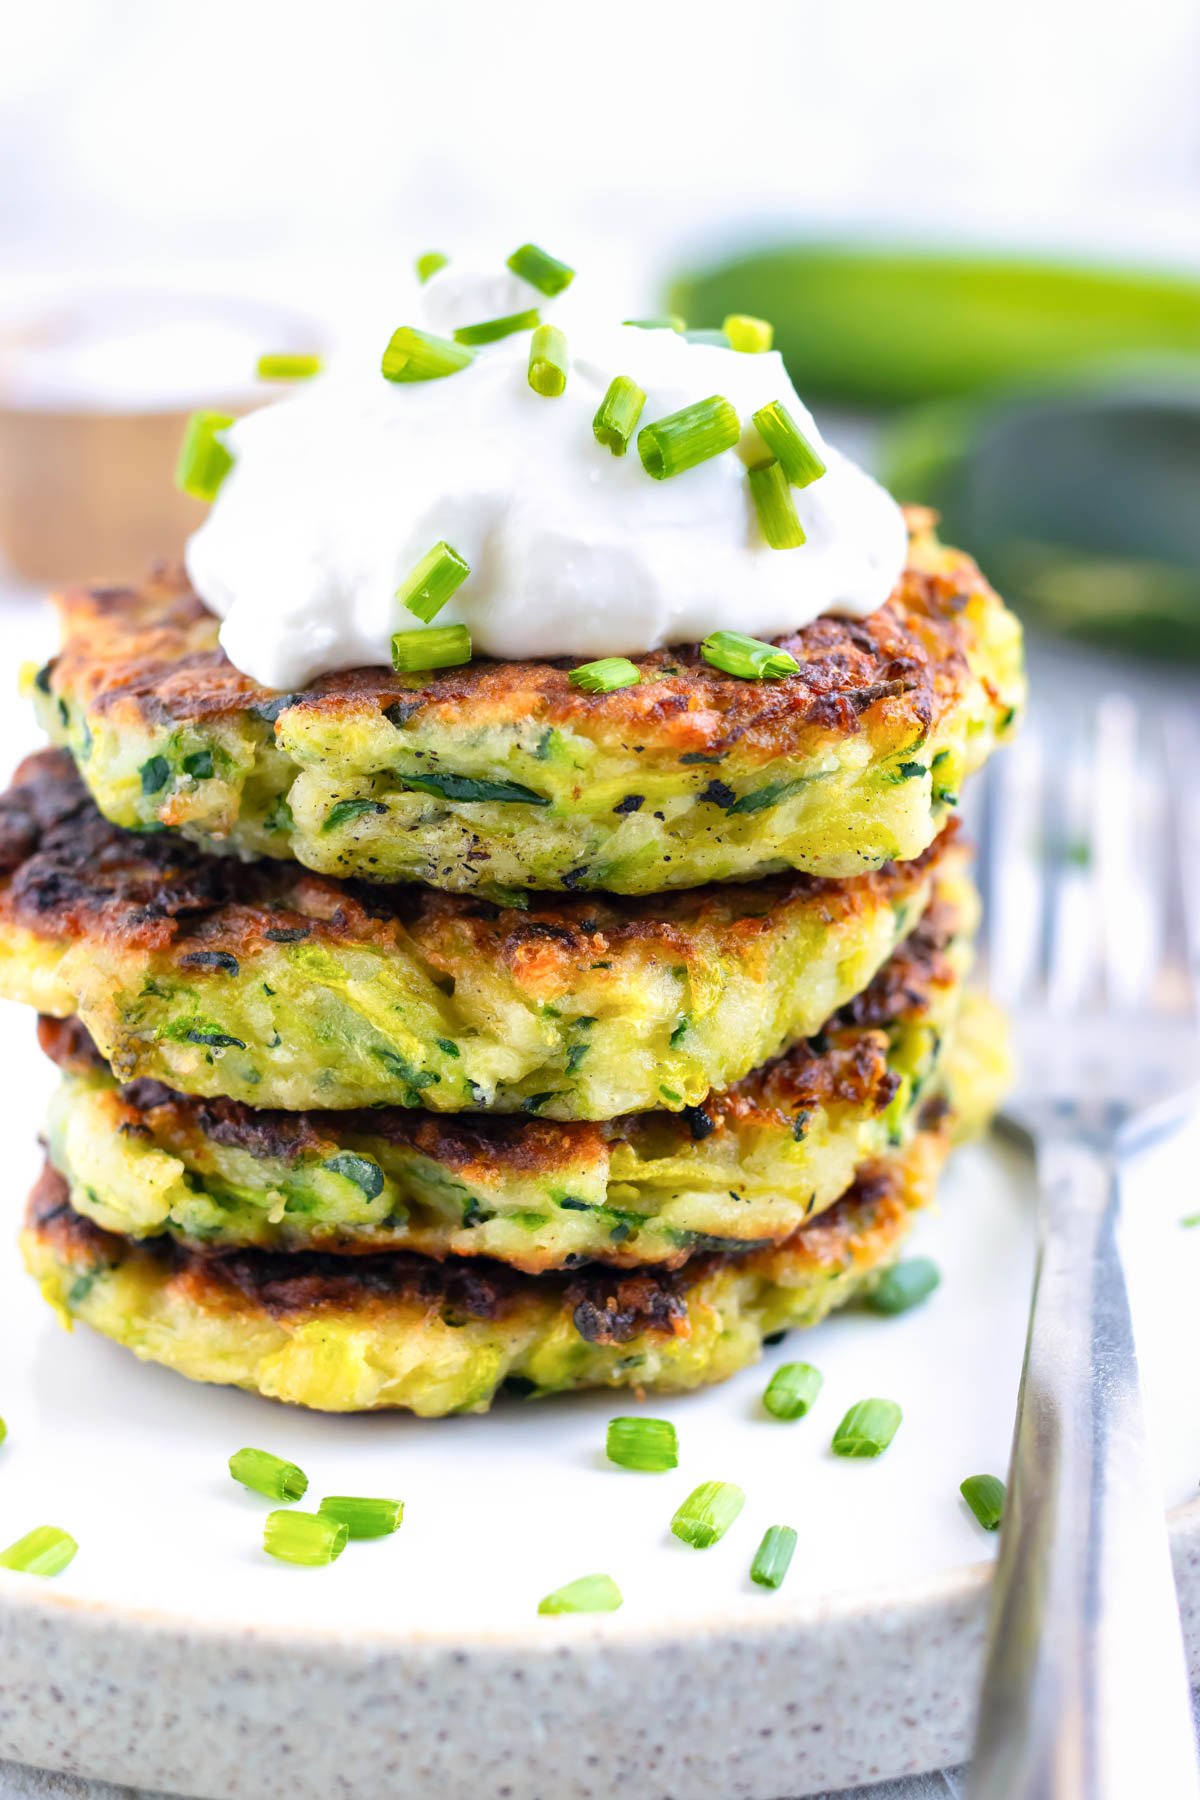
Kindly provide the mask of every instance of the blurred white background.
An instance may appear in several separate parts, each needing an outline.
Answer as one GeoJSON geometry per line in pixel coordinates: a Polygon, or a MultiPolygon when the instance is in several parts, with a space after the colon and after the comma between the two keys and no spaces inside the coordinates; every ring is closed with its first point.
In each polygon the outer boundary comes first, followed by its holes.
{"type": "Polygon", "coordinates": [[[199,7],[176,0],[3,0],[0,4],[0,296],[37,277],[122,279],[241,271],[243,283],[344,305],[371,279],[408,267],[413,249],[533,236],[647,301],[662,270],[696,243],[735,241],[770,221],[885,226],[905,235],[1138,251],[1162,263],[1200,260],[1200,9],[1193,0],[1148,0],[1120,9],[1086,0],[916,0],[696,0],[686,5],[648,1],[400,4],[393,0],[211,0],[199,7]]]}

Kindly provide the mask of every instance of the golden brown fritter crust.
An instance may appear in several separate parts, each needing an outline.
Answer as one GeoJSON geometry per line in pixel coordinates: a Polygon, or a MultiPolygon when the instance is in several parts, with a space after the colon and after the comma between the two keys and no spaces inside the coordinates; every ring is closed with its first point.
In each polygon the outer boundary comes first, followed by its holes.
{"type": "MultiPolygon", "coordinates": [[[[193,1132],[259,1157],[295,1161],[307,1155],[326,1155],[339,1138],[361,1132],[412,1148],[465,1178],[501,1167],[514,1174],[546,1176],[603,1158],[606,1144],[627,1134],[637,1121],[555,1122],[517,1117],[462,1115],[449,1118],[396,1107],[329,1113],[290,1113],[223,1099],[200,1100],[181,1095],[158,1081],[139,1079],[121,1087],[122,1131],[146,1132],[167,1144],[193,1132]]],[[[680,1114],[654,1118],[654,1132],[699,1140],[754,1126],[792,1131],[805,1114],[840,1105],[882,1113],[895,1095],[899,1079],[888,1067],[889,1030],[927,1014],[934,989],[953,987],[960,977],[946,951],[962,925],[954,906],[936,898],[918,925],[861,996],[835,1015],[818,1037],[808,1039],[727,1090],[680,1114]]],[[[61,1068],[81,1071],[105,1065],[79,1021],[38,1020],[41,1047],[61,1068]]]]}
{"type": "Polygon", "coordinates": [[[217,644],[218,621],[195,595],[181,569],[160,568],[141,588],[74,589],[59,598],[65,644],[45,675],[48,687],[98,716],[114,715],[129,725],[204,724],[248,710],[274,722],[287,704],[318,715],[378,714],[396,708],[404,721],[502,723],[534,719],[615,747],[634,743],[652,753],[721,757],[737,747],[755,760],[810,754],[830,740],[854,736],[869,712],[874,734],[900,745],[922,739],[967,689],[971,640],[962,618],[968,595],[991,592],[972,559],[931,540],[932,515],[910,508],[913,558],[888,602],[865,620],[822,617],[778,641],[801,663],[800,677],[784,682],[751,682],[727,675],[705,663],[694,643],[635,657],[643,684],[604,694],[585,694],[567,681],[574,658],[537,662],[474,660],[468,667],[403,678],[379,667],[323,675],[301,694],[282,696],[235,670],[217,644]]]}
{"type": "MultiPolygon", "coordinates": [[[[192,1304],[210,1314],[260,1312],[281,1321],[327,1313],[381,1314],[398,1301],[415,1303],[444,1318],[502,1321],[523,1303],[533,1285],[543,1298],[553,1293],[583,1339],[592,1344],[621,1344],[647,1333],[668,1337],[688,1334],[687,1291],[733,1261],[768,1274],[783,1259],[791,1278],[871,1257],[873,1240],[882,1246],[904,1229],[909,1210],[890,1166],[868,1169],[837,1204],[782,1245],[736,1257],[726,1254],[694,1256],[682,1269],[632,1272],[593,1267],[579,1274],[530,1276],[481,1258],[436,1260],[400,1253],[349,1259],[315,1252],[282,1256],[257,1250],[206,1256],[165,1237],[139,1244],[136,1254],[157,1259],[170,1283],[192,1304]]],[[[25,1229],[60,1261],[81,1269],[118,1266],[132,1251],[126,1241],[103,1231],[71,1209],[65,1180],[47,1163],[30,1196],[25,1229]]]]}
{"type": "Polygon", "coordinates": [[[443,893],[410,885],[363,884],[317,875],[291,863],[216,857],[178,836],[122,830],[101,817],[66,751],[43,751],[25,759],[0,802],[0,919],[47,938],[91,940],[177,956],[180,966],[220,968],[225,958],[241,963],[268,945],[306,940],[387,947],[406,935],[416,938],[431,965],[449,973],[476,959],[504,966],[522,986],[551,997],[577,969],[639,949],[685,966],[698,960],[697,933],[718,931],[732,955],[769,947],[781,915],[794,903],[818,900],[829,928],[879,904],[902,905],[955,843],[954,821],[921,857],[840,881],[797,874],[649,896],[529,894],[526,908],[504,907],[476,896],[443,893]]]}
{"type": "Polygon", "coordinates": [[[401,677],[377,668],[329,674],[297,694],[270,694],[230,667],[216,646],[217,625],[179,579],[164,575],[143,589],[67,595],[64,651],[34,679],[35,707],[53,741],[69,746],[102,812],[126,828],[175,830],[209,848],[297,861],[323,874],[383,884],[407,881],[509,902],[514,889],[641,894],[770,876],[791,869],[838,880],[922,853],[958,804],[963,783],[1014,728],[1024,697],[1020,627],[966,556],[938,544],[929,516],[913,514],[909,565],[890,600],[866,620],[820,618],[782,641],[797,656],[798,671],[778,681],[742,680],[710,667],[694,644],[640,657],[641,682],[603,695],[571,687],[569,658],[542,663],[475,661],[464,668],[401,677]]]}

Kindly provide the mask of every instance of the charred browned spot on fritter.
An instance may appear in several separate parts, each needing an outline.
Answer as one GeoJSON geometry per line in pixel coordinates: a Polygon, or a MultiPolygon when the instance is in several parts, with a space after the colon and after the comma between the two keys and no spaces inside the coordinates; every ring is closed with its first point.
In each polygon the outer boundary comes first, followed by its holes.
{"type": "Polygon", "coordinates": [[[500,724],[534,719],[616,746],[635,741],[651,754],[724,753],[739,745],[764,761],[858,733],[866,712],[873,712],[884,737],[899,744],[922,736],[965,688],[970,639],[961,615],[964,595],[991,592],[970,557],[938,549],[935,568],[922,566],[929,520],[913,511],[914,558],[888,602],[867,620],[821,618],[779,641],[802,665],[797,679],[782,683],[747,683],[710,667],[694,643],[636,657],[642,684],[601,695],[586,695],[569,684],[570,658],[545,663],[474,661],[467,667],[404,680],[381,668],[358,669],[320,677],[301,695],[280,697],[237,672],[217,647],[218,623],[190,589],[182,571],[163,571],[140,589],[68,592],[60,598],[66,640],[51,673],[52,690],[119,722],[122,714],[152,725],[203,721],[248,711],[272,724],[284,702],[318,714],[372,715],[396,707],[409,720],[450,727],[464,716],[500,724]]]}
{"type": "MultiPolygon", "coordinates": [[[[593,1271],[572,1281],[565,1294],[575,1328],[586,1341],[601,1344],[623,1344],[644,1333],[679,1336],[687,1334],[686,1275],[662,1271],[615,1276],[593,1271]]],[[[705,1259],[705,1268],[714,1266],[712,1259],[705,1259]]],[[[686,1267],[694,1276],[694,1264],[686,1267]]]]}
{"type": "MultiPolygon", "coordinates": [[[[550,1294],[588,1327],[582,1333],[593,1341],[625,1341],[638,1330],[676,1335],[687,1310],[672,1274],[628,1276],[601,1268],[568,1280],[550,1274],[534,1279],[486,1259],[448,1258],[441,1262],[404,1252],[348,1258],[316,1252],[277,1254],[256,1250],[204,1255],[165,1238],[145,1241],[134,1247],[90,1223],[70,1207],[66,1181],[47,1164],[32,1192],[27,1211],[27,1228],[52,1248],[59,1259],[82,1269],[116,1265],[128,1256],[153,1258],[172,1282],[182,1283],[192,1299],[208,1307],[225,1309],[240,1302],[280,1319],[392,1302],[414,1304],[447,1319],[498,1321],[531,1293],[550,1294]]],[[[705,1257],[702,1266],[710,1269],[717,1259],[705,1257]]]]}
{"type": "Polygon", "coordinates": [[[955,980],[955,972],[948,955],[949,947],[962,926],[957,909],[936,892],[913,932],[900,944],[864,990],[841,1008],[832,1024],[850,1027],[880,1027],[926,1008],[931,987],[948,985],[955,980]]]}
{"type": "Polygon", "coordinates": [[[25,1227],[51,1248],[60,1260],[81,1268],[117,1262],[123,1254],[130,1254],[130,1245],[120,1238],[102,1230],[74,1210],[70,1204],[68,1184],[47,1160],[39,1175],[27,1201],[25,1227]]]}
{"type": "Polygon", "coordinates": [[[61,1070],[82,1073],[104,1069],[106,1064],[85,1026],[74,1016],[61,1019],[40,1015],[37,1022],[37,1035],[40,1049],[61,1070]]]}
{"type": "Polygon", "coordinates": [[[416,945],[433,970],[452,972],[467,955],[505,964],[535,988],[550,989],[583,963],[642,948],[688,963],[709,954],[696,940],[717,938],[728,950],[747,955],[789,905],[818,900],[829,923],[853,919],[881,901],[900,905],[924,880],[953,844],[953,821],[921,857],[839,881],[799,874],[636,897],[531,895],[526,910],[415,886],[365,884],[317,875],[292,863],[216,856],[169,832],[129,832],[106,821],[88,796],[67,751],[43,751],[24,760],[0,803],[0,917],[59,940],[91,937],[124,948],[177,955],[183,968],[223,968],[233,975],[241,961],[272,945],[312,937],[338,944],[386,947],[402,937],[416,945]]]}

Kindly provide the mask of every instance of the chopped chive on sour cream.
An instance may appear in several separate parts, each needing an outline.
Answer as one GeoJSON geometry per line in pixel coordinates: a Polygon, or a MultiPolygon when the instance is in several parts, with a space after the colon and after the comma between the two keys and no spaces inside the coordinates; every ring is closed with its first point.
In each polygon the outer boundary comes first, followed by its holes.
{"type": "Polygon", "coordinates": [[[638,434],[638,452],[647,473],[658,481],[680,474],[736,445],[741,437],[741,425],[735,408],[723,397],[714,395],[666,416],[644,427],[638,434]]]}
{"type": "Polygon", "coordinates": [[[423,630],[406,630],[394,633],[391,639],[391,658],[393,669],[398,673],[414,673],[467,664],[471,660],[472,648],[470,636],[465,626],[451,625],[423,630]]]}
{"type": "Polygon", "coordinates": [[[764,541],[773,549],[794,549],[805,545],[806,537],[793,500],[790,485],[779,460],[772,461],[749,468],[747,477],[764,541]]]}
{"type": "Polygon", "coordinates": [[[862,619],[884,603],[904,568],[907,535],[900,508],[866,473],[824,441],[760,319],[732,313],[720,328],[688,333],[682,320],[607,313],[587,277],[540,245],[524,243],[480,269],[435,250],[420,257],[408,308],[375,343],[347,346],[315,382],[299,364],[275,364],[280,400],[236,421],[200,414],[181,459],[180,483],[213,506],[186,548],[187,568],[196,591],[220,620],[221,645],[237,669],[277,691],[296,691],[323,673],[373,666],[417,673],[479,657],[564,663],[568,670],[682,645],[743,643],[743,655],[713,662],[739,680],[778,679],[795,673],[795,662],[770,648],[824,613],[862,619]],[[398,628],[396,596],[436,544],[450,547],[471,575],[416,617],[464,635],[412,644],[398,628]]]}
{"type": "Polygon", "coordinates": [[[463,343],[449,341],[434,334],[408,326],[400,326],[392,335],[383,353],[381,372],[387,380],[398,383],[411,383],[443,378],[461,371],[471,363],[473,352],[463,343]]]}
{"type": "Polygon", "coordinates": [[[623,326],[643,330],[669,330],[681,335],[686,331],[686,322],[681,316],[672,314],[663,316],[642,318],[631,318],[623,321],[623,326]]]}
{"type": "Polygon", "coordinates": [[[427,623],[431,622],[471,573],[467,562],[447,543],[439,542],[419,561],[397,590],[396,599],[411,613],[427,623]]]}
{"type": "Polygon", "coordinates": [[[506,265],[513,273],[548,297],[554,297],[569,287],[575,276],[574,270],[534,244],[528,243],[515,250],[508,258],[506,265]]]}
{"type": "Polygon", "coordinates": [[[559,397],[566,389],[569,366],[566,340],[563,332],[553,325],[539,325],[533,332],[529,353],[528,378],[531,389],[543,397],[559,397]]]}
{"type": "Polygon", "coordinates": [[[753,413],[753,423],[767,448],[778,461],[787,480],[798,488],[806,487],[828,472],[826,464],[792,417],[783,402],[777,400],[753,413]]]}
{"type": "Polygon", "coordinates": [[[477,346],[490,344],[513,334],[536,328],[540,322],[540,311],[532,307],[523,311],[477,322],[456,328],[454,334],[455,341],[460,345],[477,346]]]}
{"type": "Polygon", "coordinates": [[[723,322],[723,331],[730,345],[735,350],[744,353],[762,353],[772,350],[774,334],[773,327],[769,322],[750,315],[727,315],[723,322]]]}
{"type": "Polygon", "coordinates": [[[646,403],[645,393],[630,377],[620,375],[613,378],[593,419],[593,431],[597,441],[606,447],[616,456],[624,456],[646,403]]]}

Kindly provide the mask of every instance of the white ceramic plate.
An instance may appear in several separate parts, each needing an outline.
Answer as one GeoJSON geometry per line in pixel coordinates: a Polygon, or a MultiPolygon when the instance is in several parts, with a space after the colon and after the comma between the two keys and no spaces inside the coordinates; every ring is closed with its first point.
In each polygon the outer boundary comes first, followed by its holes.
{"type": "MultiPolygon", "coordinates": [[[[1032,1253],[1032,1198],[1024,1159],[995,1141],[960,1155],[916,1241],[943,1266],[944,1285],[922,1311],[894,1320],[843,1314],[781,1346],[728,1386],[651,1406],[679,1426],[682,1466],[668,1476],[637,1475],[608,1466],[602,1454],[606,1418],[634,1404],[619,1395],[504,1405],[489,1417],[423,1423],[399,1416],[325,1419],[185,1382],[83,1331],[65,1335],[21,1270],[12,1237],[39,1159],[34,1140],[53,1075],[36,1051],[28,1014],[0,1005],[7,1222],[0,1231],[0,1410],[10,1429],[0,1453],[0,1545],[43,1521],[69,1528],[82,1546],[74,1565],[53,1583],[0,1572],[0,1756],[214,1800],[438,1795],[438,1800],[591,1800],[635,1794],[643,1800],[772,1800],[943,1765],[964,1756],[983,1634],[991,1540],[957,1496],[964,1474],[1005,1470],[1032,1253]],[[265,1445],[302,1463],[320,1492],[390,1494],[405,1500],[406,1521],[395,1539],[351,1546],[334,1567],[309,1572],[272,1563],[258,1548],[266,1505],[229,1481],[225,1461],[242,1444],[265,1445]],[[671,1538],[667,1522],[690,1486],[708,1477],[738,1481],[749,1496],[742,1516],[719,1547],[696,1553],[671,1538]],[[828,1453],[831,1430],[850,1401],[878,1393],[901,1401],[906,1418],[890,1451],[875,1463],[843,1463],[828,1453]],[[800,1354],[825,1371],[825,1390],[808,1420],[781,1426],[758,1403],[771,1366],[800,1354]],[[576,1574],[608,1570],[626,1594],[624,1610],[603,1619],[540,1619],[537,1599],[576,1574]],[[752,1587],[746,1571],[764,1527],[790,1522],[802,1538],[787,1584],[774,1595],[752,1587]]],[[[1191,1502],[1200,1468],[1200,1231],[1181,1230],[1178,1217],[1194,1209],[1199,1132],[1166,1148],[1141,1172],[1129,1204],[1135,1300],[1194,1672],[1200,1672],[1200,1514],[1191,1502]]],[[[0,668],[36,652],[47,626],[30,611],[0,620],[0,668]]],[[[0,713],[0,763],[7,772],[29,730],[18,707],[0,713]]]]}
{"type": "MultiPolygon", "coordinates": [[[[618,1793],[742,1796],[794,1795],[950,1761],[963,1753],[982,1628],[986,1564],[993,1547],[957,1496],[963,1475],[1005,1468],[1031,1261],[1031,1199],[1024,1159],[996,1141],[960,1154],[918,1239],[944,1270],[944,1285],[921,1311],[896,1319],[845,1314],[768,1352],[764,1365],[701,1395],[651,1404],[679,1426],[681,1468],[659,1477],[613,1469],[602,1457],[605,1420],[630,1402],[607,1396],[502,1405],[492,1416],[423,1423],[399,1415],[340,1419],[300,1414],[233,1392],[195,1387],[87,1333],[64,1334],[23,1273],[7,1232],[0,1248],[0,1406],[11,1432],[0,1454],[0,1541],[43,1521],[66,1526],[82,1546],[74,1565],[52,1584],[0,1573],[0,1755],[205,1796],[380,1794],[598,1796],[618,1793]],[[302,1463],[314,1491],[395,1495],[406,1502],[405,1524],[393,1540],[351,1546],[334,1567],[311,1572],[273,1564],[259,1549],[265,1503],[235,1487],[224,1469],[231,1450],[260,1444],[302,1463]],[[745,1512],[719,1547],[696,1553],[670,1537],[668,1519],[693,1484],[711,1477],[738,1481],[748,1494],[745,1512]],[[869,1394],[899,1399],[905,1421],[890,1451],[875,1463],[843,1462],[829,1454],[830,1433],[846,1405],[869,1394]],[[825,1371],[825,1391],[807,1420],[785,1425],[765,1417],[758,1400],[771,1366],[800,1353],[825,1371]],[[578,1574],[608,1570],[625,1592],[624,1610],[601,1620],[539,1618],[538,1598],[578,1574]],[[790,1522],[802,1538],[786,1587],[764,1594],[747,1580],[748,1563],[765,1526],[790,1522]]],[[[1180,1228],[1190,1148],[1182,1142],[1145,1169],[1135,1197],[1134,1275],[1156,1304],[1142,1307],[1144,1352],[1170,1507],[1194,1494],[1200,1441],[1200,1233],[1180,1228]]],[[[37,1165],[32,1134],[52,1076],[32,1052],[29,1017],[7,1008],[0,1016],[12,1214],[37,1165]]],[[[1189,1619],[1200,1601],[1190,1555],[1199,1523],[1186,1508],[1175,1522],[1189,1619]]]]}

